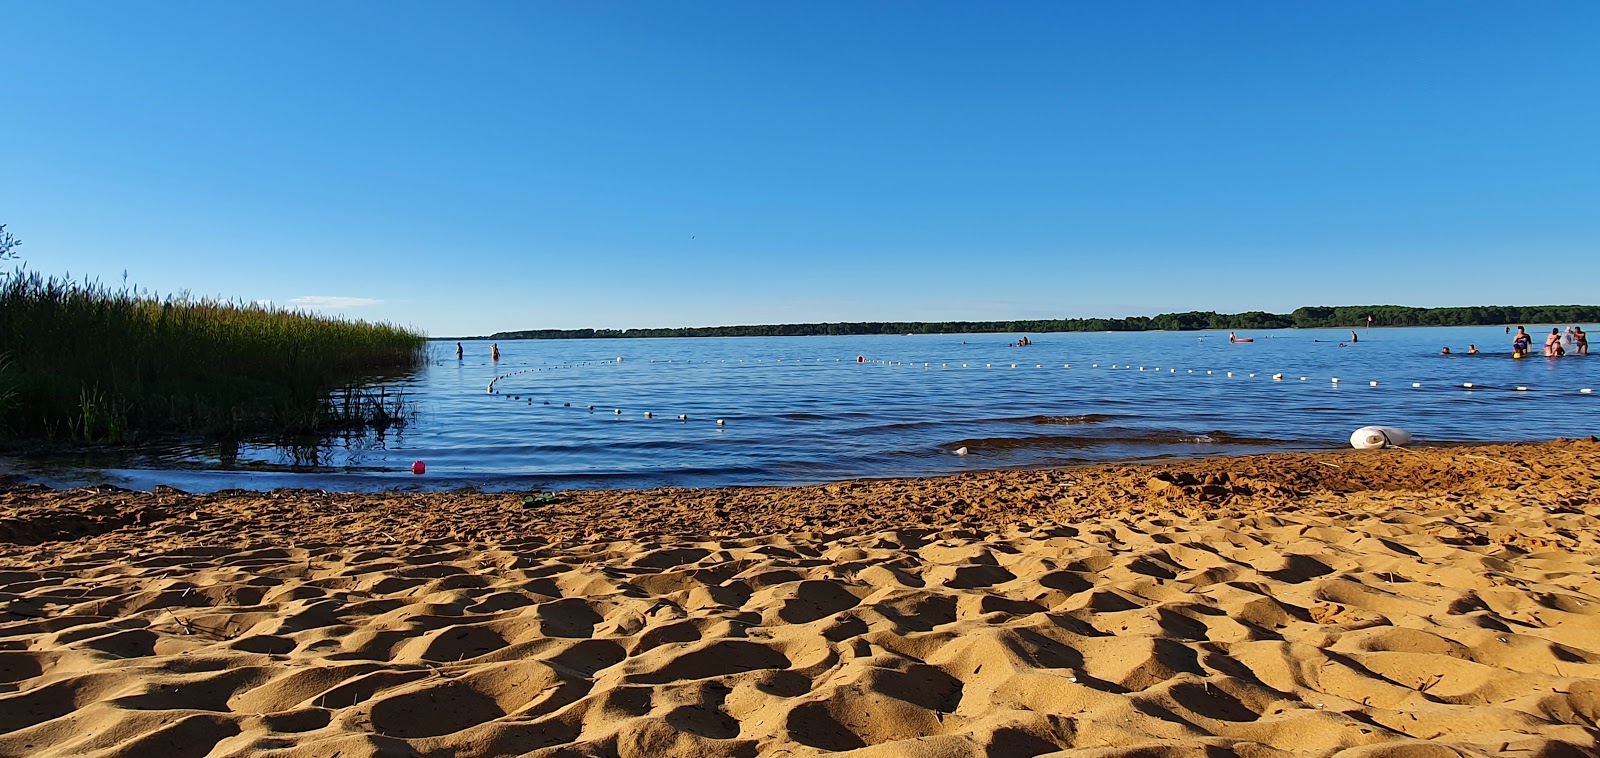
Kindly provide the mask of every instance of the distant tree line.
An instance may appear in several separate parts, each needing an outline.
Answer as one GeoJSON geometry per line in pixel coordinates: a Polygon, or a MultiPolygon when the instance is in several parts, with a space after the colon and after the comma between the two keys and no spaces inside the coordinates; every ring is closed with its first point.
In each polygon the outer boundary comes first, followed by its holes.
{"type": "Polygon", "coordinates": [[[851,335],[900,334],[1037,333],[1063,332],[1236,330],[1298,328],[1361,328],[1369,326],[1454,326],[1532,324],[1577,324],[1600,322],[1600,305],[1490,306],[1423,308],[1388,305],[1362,306],[1316,306],[1299,308],[1287,315],[1256,311],[1232,314],[1200,311],[1120,318],[1053,319],[1000,321],[808,323],[796,324],[630,329],[543,329],[497,332],[487,339],[559,339],[851,335]]]}

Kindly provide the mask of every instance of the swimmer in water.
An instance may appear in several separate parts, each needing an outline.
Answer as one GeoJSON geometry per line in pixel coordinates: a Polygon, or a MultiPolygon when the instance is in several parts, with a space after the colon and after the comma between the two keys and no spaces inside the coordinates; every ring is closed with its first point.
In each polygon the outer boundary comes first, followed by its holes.
{"type": "Polygon", "coordinates": [[[1480,351],[1476,348],[1475,344],[1469,344],[1468,354],[1473,355],[1480,354],[1480,351]]]}
{"type": "Polygon", "coordinates": [[[1451,349],[1446,345],[1441,351],[1440,355],[1447,356],[1451,355],[1451,349]]]}

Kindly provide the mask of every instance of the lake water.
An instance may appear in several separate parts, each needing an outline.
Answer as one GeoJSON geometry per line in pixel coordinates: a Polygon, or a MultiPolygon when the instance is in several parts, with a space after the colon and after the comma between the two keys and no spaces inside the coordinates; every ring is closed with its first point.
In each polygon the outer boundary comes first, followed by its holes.
{"type": "MultiPolygon", "coordinates": [[[[1069,465],[1081,462],[1340,448],[1360,425],[1379,424],[1405,428],[1421,443],[1534,440],[1595,434],[1598,397],[1580,390],[1600,386],[1600,358],[1510,359],[1510,337],[1499,327],[1365,329],[1351,346],[1349,330],[1259,331],[1253,344],[1228,344],[1226,332],[1033,334],[1033,346],[1010,347],[1017,335],[657,339],[499,342],[503,359],[492,363],[487,342],[466,342],[467,359],[457,362],[453,342],[430,342],[430,366],[395,384],[415,400],[421,416],[401,433],[352,443],[326,443],[312,454],[248,445],[224,461],[217,450],[176,449],[57,462],[36,478],[54,482],[105,481],[143,489],[162,482],[186,489],[305,487],[356,490],[440,488],[539,489],[798,484],[862,477],[923,476],[978,470],[1069,465]],[[1473,342],[1485,355],[1440,357],[1443,345],[1463,354],[1473,342]],[[428,465],[423,477],[409,471],[416,459],[428,465]]],[[[1551,327],[1528,327],[1538,345],[1551,327]]]]}

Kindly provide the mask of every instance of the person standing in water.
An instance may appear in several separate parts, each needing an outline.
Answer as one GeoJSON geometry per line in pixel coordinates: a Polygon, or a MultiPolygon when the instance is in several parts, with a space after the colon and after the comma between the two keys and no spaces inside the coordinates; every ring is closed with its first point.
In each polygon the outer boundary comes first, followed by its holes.
{"type": "Polygon", "coordinates": [[[1553,327],[1550,334],[1547,338],[1544,348],[1544,356],[1555,357],[1564,354],[1564,350],[1561,345],[1561,334],[1559,328],[1553,327]]]}
{"type": "Polygon", "coordinates": [[[497,343],[492,343],[491,349],[491,353],[492,361],[498,362],[500,359],[500,352],[497,343]]]}
{"type": "Polygon", "coordinates": [[[1351,333],[1351,343],[1353,344],[1359,342],[1359,338],[1357,333],[1353,330],[1351,333]]]}
{"type": "Polygon", "coordinates": [[[456,344],[456,352],[458,361],[463,360],[464,358],[464,349],[461,343],[458,341],[456,344]]]}
{"type": "Polygon", "coordinates": [[[1581,326],[1573,327],[1574,335],[1574,355],[1588,355],[1587,336],[1581,326]]]}

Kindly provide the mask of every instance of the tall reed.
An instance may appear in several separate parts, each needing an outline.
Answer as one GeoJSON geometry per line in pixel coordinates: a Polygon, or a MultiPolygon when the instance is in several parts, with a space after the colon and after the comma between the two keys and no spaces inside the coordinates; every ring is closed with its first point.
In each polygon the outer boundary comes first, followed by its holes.
{"type": "Polygon", "coordinates": [[[329,394],[374,374],[404,372],[422,364],[425,336],[392,324],[341,320],[275,306],[177,295],[164,295],[19,271],[0,280],[0,404],[0,433],[20,438],[57,438],[121,442],[156,433],[201,433],[211,435],[304,434],[341,421],[327,408],[329,394]]]}

